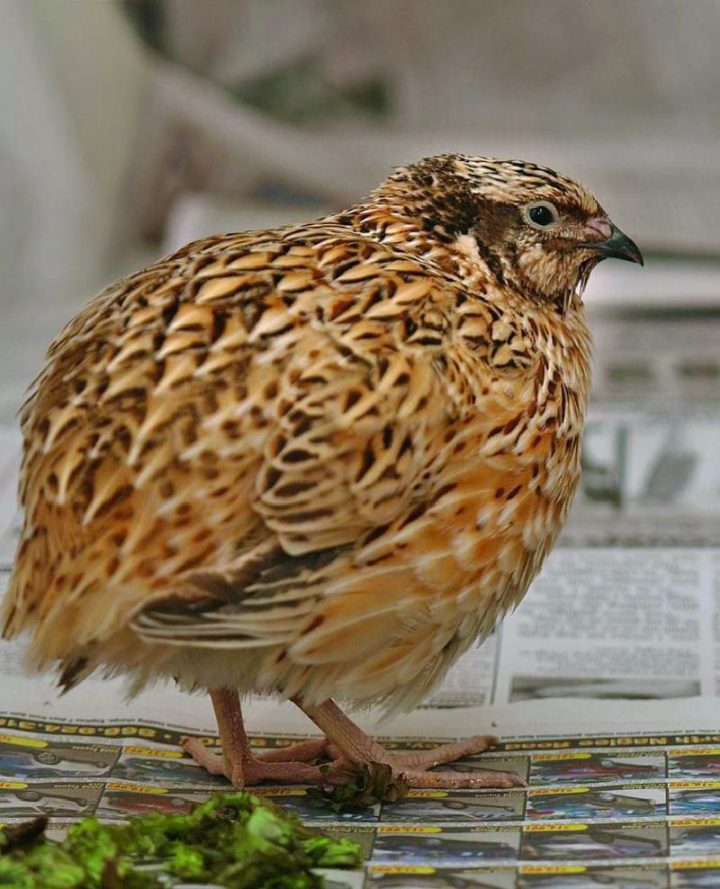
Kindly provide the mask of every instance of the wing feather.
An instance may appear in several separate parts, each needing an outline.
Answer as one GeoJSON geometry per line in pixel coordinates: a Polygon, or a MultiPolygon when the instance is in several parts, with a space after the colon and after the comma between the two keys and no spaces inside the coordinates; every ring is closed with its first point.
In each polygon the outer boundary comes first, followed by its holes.
{"type": "Polygon", "coordinates": [[[303,625],[307,607],[328,575],[317,567],[316,553],[331,553],[340,571],[343,554],[399,520],[429,495],[438,440],[452,418],[454,404],[432,363],[433,348],[416,341],[427,325],[443,324],[443,306],[452,295],[439,278],[361,235],[321,222],[299,230],[224,236],[194,244],[100,294],[58,337],[22,413],[25,450],[21,495],[26,522],[5,609],[7,635],[34,628],[37,663],[74,654],[131,622],[145,638],[209,643],[213,634],[246,646],[250,639],[289,637],[303,625]],[[231,601],[208,603],[208,590],[193,578],[231,574],[245,554],[268,544],[293,582],[257,578],[250,596],[244,571],[237,572],[231,601]],[[179,593],[187,613],[183,621],[154,607],[179,593]]]}

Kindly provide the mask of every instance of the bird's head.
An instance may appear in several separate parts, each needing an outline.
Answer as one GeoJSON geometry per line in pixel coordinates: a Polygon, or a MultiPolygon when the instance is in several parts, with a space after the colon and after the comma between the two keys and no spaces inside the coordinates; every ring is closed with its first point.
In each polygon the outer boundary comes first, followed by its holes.
{"type": "Polygon", "coordinates": [[[578,183],[550,169],[527,162],[442,154],[397,170],[380,191],[396,202],[406,200],[405,215],[413,215],[425,235],[430,254],[443,249],[461,257],[460,267],[467,273],[476,267],[526,298],[566,306],[575,292],[582,291],[592,269],[604,258],[613,257],[643,264],[642,254],[636,244],[614,225],[593,195],[578,183]]]}

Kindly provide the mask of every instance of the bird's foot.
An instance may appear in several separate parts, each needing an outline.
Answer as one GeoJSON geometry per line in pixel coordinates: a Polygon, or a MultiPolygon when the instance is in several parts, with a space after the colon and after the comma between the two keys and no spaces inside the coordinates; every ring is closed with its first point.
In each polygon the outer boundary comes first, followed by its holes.
{"type": "Polygon", "coordinates": [[[425,756],[421,759],[414,754],[396,756],[384,751],[382,755],[364,761],[340,755],[324,771],[324,779],[327,784],[340,784],[362,771],[379,767],[389,769],[386,780],[390,784],[404,784],[406,788],[425,789],[486,789],[491,788],[504,789],[527,786],[525,780],[515,773],[488,769],[480,769],[471,771],[453,770],[429,771],[433,768],[450,760],[430,756],[435,751],[422,751],[425,756]]]}
{"type": "Polygon", "coordinates": [[[322,758],[326,758],[331,755],[331,745],[327,738],[322,737],[294,743],[284,747],[279,747],[261,751],[256,754],[256,759],[265,763],[294,761],[304,763],[310,763],[322,758]]]}
{"type": "Polygon", "coordinates": [[[214,752],[204,745],[198,738],[184,740],[182,747],[197,763],[213,775],[224,775],[238,790],[267,781],[275,783],[324,783],[325,778],[319,766],[311,765],[311,761],[326,754],[328,743],[325,739],[312,740],[264,752],[256,756],[246,752],[243,756],[233,759],[214,752]]]}
{"type": "Polygon", "coordinates": [[[432,768],[457,758],[482,752],[497,743],[493,737],[481,736],[427,750],[395,755],[374,743],[372,751],[366,760],[356,757],[351,759],[325,739],[307,741],[253,755],[247,754],[238,762],[229,762],[225,756],[214,752],[198,739],[186,739],[182,747],[198,764],[214,775],[223,775],[238,789],[264,782],[333,785],[338,786],[354,780],[360,772],[383,766],[390,770],[383,779],[389,784],[402,784],[406,787],[420,789],[475,789],[523,787],[525,783],[521,777],[511,772],[483,770],[469,772],[455,771],[428,771],[432,768]],[[313,764],[316,759],[331,756],[331,762],[321,766],[313,764]]]}
{"type": "Polygon", "coordinates": [[[387,754],[394,765],[410,769],[423,770],[432,768],[455,761],[464,757],[479,754],[499,745],[499,738],[489,735],[482,735],[440,745],[428,750],[423,750],[397,755],[387,754]]]}
{"type": "Polygon", "coordinates": [[[469,771],[452,770],[432,772],[428,770],[464,757],[481,753],[499,744],[496,737],[483,735],[441,745],[432,749],[398,754],[392,754],[371,738],[346,716],[332,700],[313,706],[305,706],[302,701],[296,700],[296,704],[309,716],[331,741],[328,751],[334,761],[326,773],[326,782],[335,784],[354,767],[356,771],[376,765],[388,766],[391,770],[389,781],[403,781],[406,787],[460,789],[525,787],[525,779],[514,773],[480,769],[469,771]]]}
{"type": "Polygon", "coordinates": [[[525,787],[526,783],[523,778],[513,772],[485,770],[467,772],[457,771],[430,771],[423,769],[411,769],[400,767],[393,767],[393,777],[404,782],[409,788],[424,789],[487,789],[491,788],[504,789],[515,787],[525,787]]]}
{"type": "Polygon", "coordinates": [[[409,787],[420,788],[437,788],[456,789],[525,787],[526,783],[523,778],[515,773],[488,769],[482,769],[464,772],[460,768],[449,771],[427,771],[438,766],[454,762],[464,757],[479,754],[498,745],[499,741],[495,736],[476,736],[442,745],[428,750],[397,755],[387,754],[387,761],[395,771],[401,772],[404,780],[409,787]]]}

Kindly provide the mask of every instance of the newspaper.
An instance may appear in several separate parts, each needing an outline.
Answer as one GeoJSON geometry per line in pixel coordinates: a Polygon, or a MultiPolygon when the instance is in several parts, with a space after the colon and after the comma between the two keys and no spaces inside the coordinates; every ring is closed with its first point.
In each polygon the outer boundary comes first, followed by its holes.
{"type": "MultiPolygon", "coordinates": [[[[507,791],[413,791],[397,802],[339,811],[308,788],[264,787],[255,790],[328,833],[350,836],[361,844],[368,862],[363,871],[326,874],[328,887],[371,887],[591,887],[598,884],[623,887],[720,886],[720,732],[675,730],[660,733],[546,734],[506,736],[494,752],[467,759],[458,766],[464,769],[502,768],[517,773],[528,782],[528,789],[507,791]]],[[[227,784],[210,776],[181,753],[178,744],[183,735],[196,735],[215,745],[217,737],[191,723],[182,726],[141,718],[47,719],[16,712],[0,717],[0,817],[9,824],[43,813],[52,814],[53,835],[58,836],[75,820],[92,814],[114,822],[147,812],[185,812],[227,784]]],[[[471,708],[458,712],[451,722],[453,734],[476,731],[484,712],[471,708]]],[[[254,734],[253,743],[259,749],[284,745],[301,735],[275,732],[254,734]]],[[[422,739],[397,737],[385,739],[389,749],[415,749],[430,743],[425,732],[422,739]]]]}
{"type": "MultiPolygon", "coordinates": [[[[588,423],[582,488],[566,532],[519,610],[507,618],[485,644],[466,653],[422,709],[382,724],[374,713],[358,713],[359,722],[393,749],[419,748],[444,739],[487,732],[501,736],[498,748],[452,767],[467,769],[497,768],[515,771],[527,781],[527,788],[504,791],[412,791],[399,802],[341,811],[308,788],[264,787],[257,790],[327,831],[352,835],[364,848],[368,863],[362,872],[325,874],[330,887],[580,887],[671,887],[720,886],[720,683],[720,549],[712,538],[718,522],[720,415],[708,406],[675,410],[627,405],[596,406],[588,423]]],[[[181,737],[195,735],[216,746],[218,740],[207,696],[186,696],[167,684],[148,689],[125,705],[120,681],[92,677],[61,699],[49,676],[27,676],[22,669],[22,643],[0,645],[0,822],[14,823],[46,811],[58,836],[75,820],[91,814],[113,821],[149,811],[185,811],[227,783],[208,775],[182,753],[181,737]]],[[[284,745],[317,731],[294,706],[267,700],[252,700],[247,707],[248,725],[257,748],[284,745]]],[[[17,470],[18,434],[3,429],[0,433],[0,595],[9,575],[18,528],[11,492],[17,470]]]]}

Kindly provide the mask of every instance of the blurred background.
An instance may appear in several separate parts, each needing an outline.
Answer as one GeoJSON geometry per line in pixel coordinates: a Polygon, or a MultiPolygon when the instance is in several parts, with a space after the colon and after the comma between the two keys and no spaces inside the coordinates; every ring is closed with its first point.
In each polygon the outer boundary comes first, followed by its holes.
{"type": "Polygon", "coordinates": [[[52,335],[97,289],[199,235],[300,221],[351,203],[379,183],[392,167],[441,150],[518,157],[547,164],[584,181],[647,255],[647,268],[607,263],[595,272],[586,298],[596,334],[595,417],[589,428],[584,503],[613,512],[683,503],[712,517],[702,527],[720,535],[720,492],[715,411],[720,396],[720,2],[709,0],[392,0],[3,0],[0,36],[0,422],[9,423],[52,335]],[[638,440],[648,457],[638,468],[638,440]]]}

